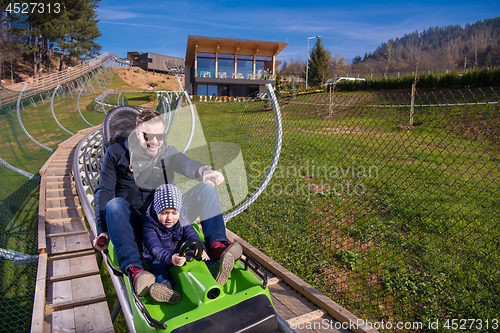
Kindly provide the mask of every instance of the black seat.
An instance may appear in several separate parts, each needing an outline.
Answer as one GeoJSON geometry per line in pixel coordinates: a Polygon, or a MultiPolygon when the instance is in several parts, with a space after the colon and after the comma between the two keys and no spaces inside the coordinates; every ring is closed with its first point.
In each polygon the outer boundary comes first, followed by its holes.
{"type": "Polygon", "coordinates": [[[103,145],[104,151],[111,145],[115,143],[124,142],[135,128],[136,126],[136,119],[140,111],[133,107],[127,106],[120,106],[109,111],[106,115],[103,121],[102,131],[103,139],[103,145]]]}

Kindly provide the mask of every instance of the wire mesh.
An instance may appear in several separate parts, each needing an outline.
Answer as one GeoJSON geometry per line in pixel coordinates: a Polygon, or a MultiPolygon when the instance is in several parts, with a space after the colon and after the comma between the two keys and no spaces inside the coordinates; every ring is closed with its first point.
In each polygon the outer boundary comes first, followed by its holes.
{"type": "MultiPolygon", "coordinates": [[[[489,331],[500,315],[499,292],[500,288],[499,227],[500,197],[499,185],[500,112],[498,90],[491,89],[418,92],[411,112],[411,93],[326,93],[279,99],[283,121],[283,147],[279,165],[265,193],[246,211],[228,223],[228,227],[272,258],[359,317],[374,323],[403,323],[401,331],[441,331],[451,327],[451,320],[467,320],[468,331],[484,331],[489,320],[489,331]]],[[[237,142],[242,149],[249,178],[264,172],[272,153],[273,135],[269,111],[255,107],[263,102],[197,102],[197,108],[208,140],[237,142]]]]}
{"type": "Polygon", "coordinates": [[[42,147],[47,146],[55,151],[59,143],[71,137],[56,122],[55,118],[66,128],[75,133],[79,130],[89,127],[83,117],[97,124],[101,123],[105,113],[93,111],[93,101],[97,95],[95,86],[105,87],[110,83],[112,72],[108,69],[97,68],[86,74],[84,80],[71,72],[59,74],[57,77],[61,85],[54,94],[54,89],[42,90],[46,86],[56,87],[58,83],[43,81],[46,83],[34,82],[38,89],[26,89],[20,97],[19,106],[19,119],[17,113],[17,102],[20,92],[6,89],[0,89],[0,123],[2,127],[0,139],[0,220],[0,323],[4,332],[30,332],[33,302],[37,272],[39,187],[40,183],[39,171],[53,152],[42,147]],[[50,107],[53,94],[54,117],[50,107]],[[78,112],[77,100],[81,108],[78,112]],[[78,95],[83,87],[84,92],[78,95]]]}

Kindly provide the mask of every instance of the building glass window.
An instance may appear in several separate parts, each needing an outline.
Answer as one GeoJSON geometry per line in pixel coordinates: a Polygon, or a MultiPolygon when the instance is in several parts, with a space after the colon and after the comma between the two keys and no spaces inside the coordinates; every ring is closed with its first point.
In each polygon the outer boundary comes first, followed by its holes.
{"type": "Polygon", "coordinates": [[[233,86],[233,96],[242,97],[247,97],[249,94],[249,87],[247,86],[233,86]]]}
{"type": "Polygon", "coordinates": [[[197,87],[197,95],[206,96],[218,96],[218,89],[217,85],[198,84],[197,87]]]}
{"type": "Polygon", "coordinates": [[[228,54],[218,54],[218,70],[219,74],[218,77],[223,76],[227,78],[231,78],[233,77],[234,69],[234,55],[228,54]]]}
{"type": "Polygon", "coordinates": [[[253,75],[253,56],[243,55],[238,55],[237,58],[237,73],[241,74],[241,77],[247,79],[253,78],[252,73],[253,75]]]}
{"type": "Polygon", "coordinates": [[[203,77],[214,78],[215,76],[215,54],[211,53],[203,53],[199,52],[201,53],[197,53],[197,77],[203,77]]]}
{"type": "Polygon", "coordinates": [[[210,96],[218,96],[217,85],[207,85],[207,95],[210,96]]]}
{"type": "Polygon", "coordinates": [[[200,96],[207,95],[207,85],[205,84],[198,84],[197,87],[197,95],[202,95],[200,96]]]}
{"type": "Polygon", "coordinates": [[[220,96],[229,96],[229,86],[225,85],[221,86],[220,87],[220,96]]]}
{"type": "Polygon", "coordinates": [[[256,75],[258,79],[266,79],[268,76],[272,74],[272,57],[256,56],[256,75]]]}

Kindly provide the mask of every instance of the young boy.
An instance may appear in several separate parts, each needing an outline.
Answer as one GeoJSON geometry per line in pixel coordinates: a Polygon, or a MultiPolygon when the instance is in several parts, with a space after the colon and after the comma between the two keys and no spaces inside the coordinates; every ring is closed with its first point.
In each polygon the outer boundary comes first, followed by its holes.
{"type": "MultiPolygon", "coordinates": [[[[153,299],[159,302],[166,302],[172,304],[178,303],[181,298],[181,294],[171,288],[173,283],[168,272],[172,266],[182,266],[187,260],[179,255],[180,246],[187,240],[192,239],[201,240],[190,222],[183,226],[179,222],[182,206],[182,195],[179,189],[171,184],[163,184],[156,189],[153,202],[147,210],[148,220],[144,223],[143,230],[144,260],[153,261],[148,270],[156,276],[155,282],[149,288],[149,292],[153,299]]],[[[236,260],[241,256],[241,246],[235,242],[230,248],[222,254],[219,260],[211,265],[209,269],[219,285],[225,285],[236,260]]],[[[211,260],[204,249],[201,256],[204,261],[211,260]]]]}

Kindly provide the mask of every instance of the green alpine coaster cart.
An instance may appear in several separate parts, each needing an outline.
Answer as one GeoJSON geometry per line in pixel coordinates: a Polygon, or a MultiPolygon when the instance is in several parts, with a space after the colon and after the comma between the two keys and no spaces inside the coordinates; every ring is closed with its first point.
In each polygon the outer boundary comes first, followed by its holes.
{"type": "MultiPolygon", "coordinates": [[[[130,332],[271,332],[281,327],[278,323],[282,321],[275,312],[267,284],[266,271],[246,253],[235,263],[226,284],[221,286],[215,281],[206,264],[201,258],[203,244],[196,240],[190,239],[182,245],[179,255],[186,257],[186,265],[179,267],[172,267],[169,272],[177,290],[181,295],[181,301],[175,305],[157,302],[149,295],[139,297],[131,285],[131,279],[119,270],[119,265],[112,242],[102,255],[110,273],[119,301],[111,317],[114,317],[122,310],[130,332]]],[[[95,237],[96,231],[93,198],[99,174],[99,168],[106,147],[114,143],[124,141],[135,127],[135,119],[139,111],[135,108],[128,106],[118,106],[106,114],[102,127],[93,131],[79,144],[75,158],[75,179],[80,200],[90,226],[95,237]]],[[[223,217],[225,222],[242,212],[262,193],[269,182],[279,159],[282,138],[281,117],[272,85],[267,85],[267,93],[273,106],[276,125],[276,141],[274,154],[268,171],[258,189],[239,206],[223,217]]],[[[194,134],[195,114],[194,108],[186,92],[178,92],[169,96],[168,103],[162,100],[166,130],[175,132],[174,116],[179,110],[183,98],[188,105],[191,113],[190,130],[186,145],[182,151],[185,152],[190,144],[197,140],[194,134]]],[[[191,221],[202,242],[205,238],[196,221],[191,221]]]]}

